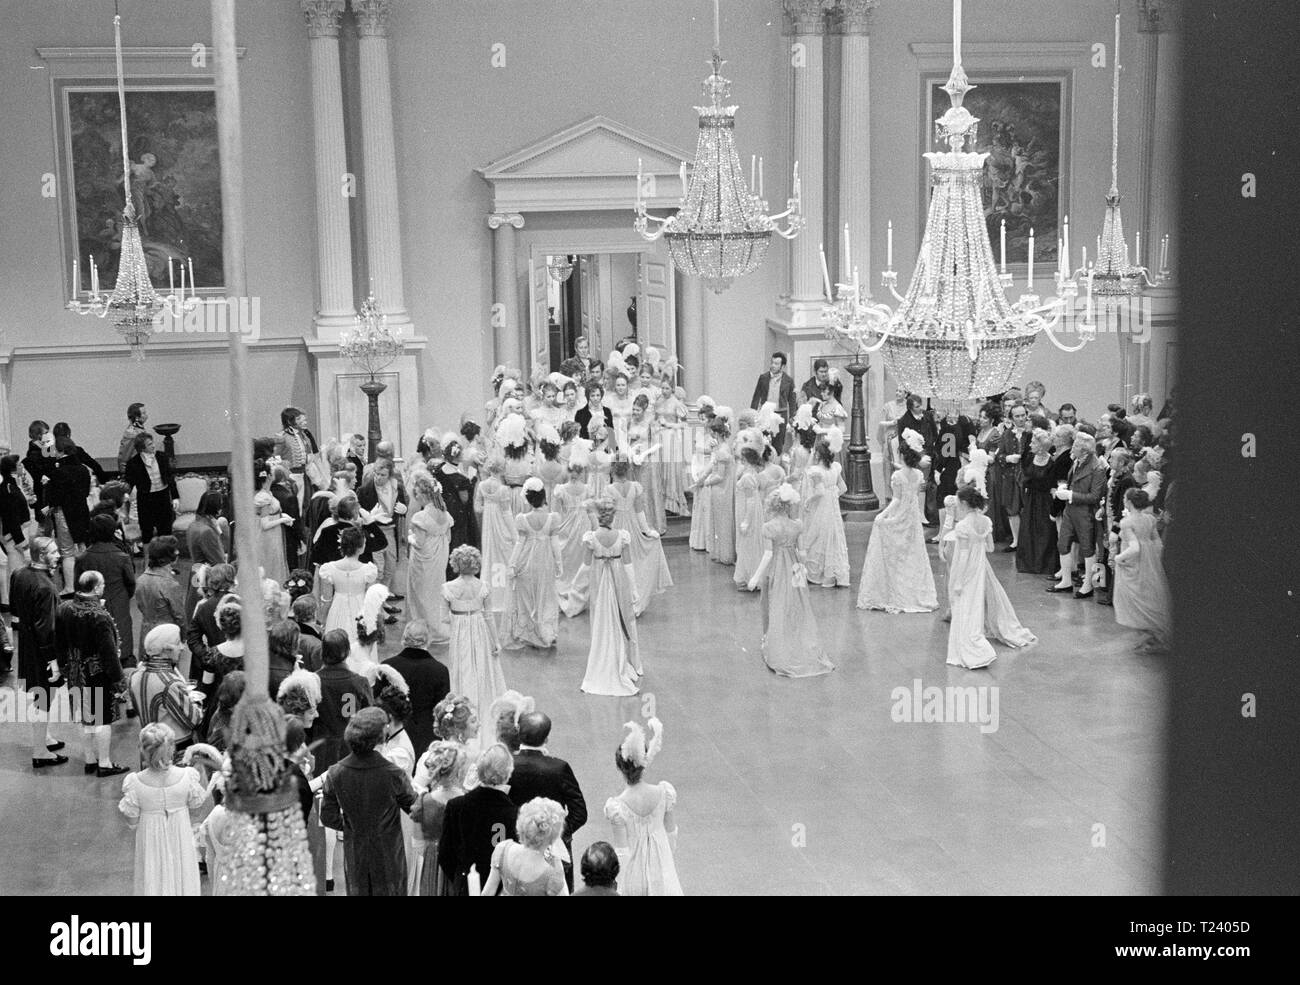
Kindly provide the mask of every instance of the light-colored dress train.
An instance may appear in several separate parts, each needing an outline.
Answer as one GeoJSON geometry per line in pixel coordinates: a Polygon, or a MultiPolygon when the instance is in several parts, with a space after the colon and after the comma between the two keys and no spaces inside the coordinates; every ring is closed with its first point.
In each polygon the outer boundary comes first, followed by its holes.
{"type": "Polygon", "coordinates": [[[804,501],[804,529],[800,543],[809,583],[826,587],[845,586],[850,585],[850,568],[847,544],[839,497],[847,488],[843,480],[839,462],[832,462],[829,469],[817,464],[807,469],[807,485],[808,499],[804,501]]]}
{"type": "Polygon", "coordinates": [[[936,588],[924,540],[919,492],[924,476],[920,470],[903,467],[890,476],[893,499],[872,521],[867,553],[862,571],[857,607],[861,609],[881,609],[891,613],[933,611],[938,605],[936,588]]]}
{"type": "Polygon", "coordinates": [[[494,476],[480,480],[475,494],[480,506],[480,548],[482,556],[481,577],[490,589],[490,612],[504,613],[509,586],[509,562],[516,540],[514,500],[516,490],[494,476]]]}
{"type": "Polygon", "coordinates": [[[590,694],[625,696],[638,693],[637,678],[641,672],[630,566],[623,559],[633,536],[624,530],[601,529],[583,534],[583,542],[591,557],[591,640],[586,671],[580,690],[590,694]]]}
{"type": "Polygon", "coordinates": [[[1130,510],[1119,520],[1121,553],[1136,545],[1138,549],[1137,557],[1116,564],[1113,599],[1116,621],[1119,625],[1152,633],[1161,643],[1168,643],[1171,631],[1169,590],[1163,564],[1163,544],[1159,537],[1156,518],[1150,513],[1130,510]]]}
{"type": "Polygon", "coordinates": [[[825,653],[809,596],[805,574],[800,559],[799,543],[803,525],[801,521],[783,517],[774,517],[763,525],[762,534],[773,555],[760,584],[763,621],[762,653],[767,667],[779,675],[790,677],[809,677],[829,673],[835,667],[825,653]]]}
{"type": "Polygon", "coordinates": [[[646,815],[638,814],[625,800],[626,793],[607,800],[604,807],[605,817],[613,827],[624,829],[630,855],[621,866],[618,880],[620,896],[684,896],[676,871],[671,842],[664,823],[665,814],[673,810],[677,799],[675,788],[665,780],[658,784],[661,795],[655,807],[646,815]]]}
{"type": "Polygon", "coordinates": [[[557,487],[551,503],[557,519],[553,534],[559,546],[562,572],[556,582],[560,611],[571,618],[580,614],[587,606],[589,591],[588,553],[582,536],[594,528],[587,506],[589,499],[589,487],[584,483],[570,482],[557,487]]]}
{"type": "Polygon", "coordinates": [[[556,515],[549,512],[530,511],[516,517],[516,544],[510,561],[511,572],[504,619],[502,625],[502,647],[510,650],[530,646],[544,649],[555,646],[558,633],[559,607],[556,570],[560,563],[559,552],[553,539],[557,521],[556,515]]]}
{"type": "Polygon", "coordinates": [[[953,525],[943,538],[953,552],[949,569],[948,593],[951,610],[951,619],[946,662],[950,665],[974,669],[985,667],[995,659],[995,652],[987,637],[992,636],[1013,647],[1022,647],[1036,642],[1036,637],[1020,623],[1005,591],[996,578],[986,556],[994,547],[991,521],[985,514],[972,512],[953,525]]]}
{"type": "Polygon", "coordinates": [[[197,849],[189,813],[202,806],[208,794],[197,770],[192,767],[171,767],[166,786],[152,786],[142,781],[142,773],[131,773],[124,778],[119,809],[124,816],[136,822],[135,847],[134,896],[200,896],[200,877],[197,849]]]}
{"type": "Polygon", "coordinates": [[[479,739],[485,746],[496,741],[495,724],[487,713],[490,706],[507,688],[502,668],[494,647],[484,608],[491,594],[490,589],[479,579],[462,576],[443,586],[443,594],[449,605],[451,622],[451,635],[448,654],[450,693],[467,696],[479,715],[479,739]]]}
{"type": "Polygon", "coordinates": [[[618,483],[611,484],[604,495],[613,502],[615,510],[612,528],[628,532],[629,538],[628,557],[635,576],[635,610],[638,617],[645,612],[654,596],[662,593],[673,584],[660,538],[649,527],[642,509],[643,495],[640,485],[635,482],[628,482],[621,491],[618,483]]]}
{"type": "Polygon", "coordinates": [[[447,604],[440,590],[445,583],[450,531],[452,523],[449,513],[425,508],[414,514],[410,520],[407,599],[409,621],[424,620],[431,633],[430,642],[446,642],[449,637],[449,616],[447,604]]]}

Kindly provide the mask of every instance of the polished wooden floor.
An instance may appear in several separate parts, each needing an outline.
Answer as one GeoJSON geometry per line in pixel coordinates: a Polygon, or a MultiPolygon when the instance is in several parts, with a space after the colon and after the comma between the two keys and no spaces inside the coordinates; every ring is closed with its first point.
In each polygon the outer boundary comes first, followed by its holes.
{"type": "MultiPolygon", "coordinates": [[[[665,722],[665,747],[646,778],[671,780],[679,792],[677,866],[686,894],[1145,894],[1157,892],[1165,698],[1164,658],[1135,655],[1136,634],[1115,626],[1112,609],[1045,592],[1043,578],[1015,573],[1010,555],[992,555],[994,567],[1038,645],[1014,653],[1003,646],[989,670],[967,671],[945,666],[946,626],[939,614],[901,615],[857,611],[854,605],[869,525],[848,527],[854,587],[814,590],[813,600],[837,671],[822,678],[777,679],[761,663],[758,599],[734,590],[730,571],[679,544],[667,548],[675,586],[655,601],[639,627],[646,673],[643,695],[619,700],[580,693],[588,639],[587,617],[563,622],[558,650],[505,654],[508,684],[534,697],[555,722],[549,750],[572,762],[592,817],[575,839],[575,851],[610,834],[601,806],[622,787],[612,759],[625,721],[655,713],[665,722]],[[895,723],[893,691],[923,685],[997,685],[998,730],[984,733],[976,723],[895,723]]],[[[0,894],[130,894],[133,838],[116,809],[121,782],[84,777],[75,727],[55,727],[73,755],[69,765],[32,774],[26,725],[0,725],[0,894]]],[[[114,738],[115,760],[135,761],[136,727],[124,722],[114,738]]]]}

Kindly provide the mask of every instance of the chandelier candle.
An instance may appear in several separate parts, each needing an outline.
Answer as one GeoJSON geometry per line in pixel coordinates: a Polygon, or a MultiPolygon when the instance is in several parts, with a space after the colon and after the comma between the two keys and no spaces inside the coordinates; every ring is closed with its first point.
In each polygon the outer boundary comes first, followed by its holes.
{"type": "Polygon", "coordinates": [[[1065,215],[1063,225],[1063,238],[1060,255],[1060,265],[1062,276],[1067,278],[1069,277],[1068,262],[1068,257],[1070,253],[1069,226],[1069,216],[1065,215]]]}
{"type": "Polygon", "coordinates": [[[845,281],[848,281],[852,270],[850,236],[849,225],[845,222],[844,229],[844,238],[843,275],[845,281]]]}
{"type": "Polygon", "coordinates": [[[825,295],[829,301],[834,301],[834,296],[832,291],[824,248],[824,244],[819,244],[819,252],[824,284],[825,295]]]}
{"type": "Polygon", "coordinates": [[[887,268],[892,270],[893,266],[893,234],[892,219],[887,224],[887,268]]]}
{"type": "Polygon", "coordinates": [[[1031,227],[1028,240],[1027,277],[1027,291],[1032,294],[1034,278],[1033,276],[1034,268],[1034,246],[1035,238],[1033,228],[1031,227]]]}
{"type": "Polygon", "coordinates": [[[1000,271],[1004,276],[1007,272],[1006,247],[1006,220],[1002,219],[1000,225],[1000,271]]]}

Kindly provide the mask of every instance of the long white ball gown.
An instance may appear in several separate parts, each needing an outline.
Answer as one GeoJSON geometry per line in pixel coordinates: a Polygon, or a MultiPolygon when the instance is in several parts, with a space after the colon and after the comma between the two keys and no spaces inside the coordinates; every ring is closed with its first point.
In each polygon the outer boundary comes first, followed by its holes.
{"type": "Polygon", "coordinates": [[[1171,632],[1170,603],[1169,590],[1163,566],[1163,544],[1158,535],[1156,519],[1152,513],[1130,509],[1120,520],[1121,554],[1136,548],[1137,553],[1116,564],[1113,598],[1116,620],[1119,625],[1153,633],[1160,642],[1168,643],[1171,632]]]}
{"type": "Polygon", "coordinates": [[[480,481],[475,494],[481,509],[480,538],[482,559],[481,576],[491,590],[489,610],[494,613],[504,612],[509,584],[509,562],[516,539],[513,508],[515,490],[496,477],[489,477],[480,481]]]}
{"type": "Polygon", "coordinates": [[[588,554],[582,536],[594,528],[587,506],[589,499],[589,489],[586,483],[569,482],[557,487],[551,502],[557,518],[554,535],[559,544],[561,560],[561,573],[556,582],[560,609],[569,618],[579,615],[587,607],[589,588],[588,554]]]}
{"type": "Polygon", "coordinates": [[[804,502],[804,529],[800,542],[809,583],[826,587],[845,586],[850,585],[850,567],[845,530],[838,497],[848,488],[843,481],[839,462],[833,462],[828,469],[818,464],[807,469],[806,485],[808,497],[804,502]]]}
{"type": "Polygon", "coordinates": [[[430,505],[418,511],[410,518],[407,599],[409,621],[422,620],[429,626],[432,642],[444,642],[448,639],[449,627],[448,607],[440,591],[445,580],[452,520],[448,512],[433,509],[430,505]]]}
{"type": "Polygon", "coordinates": [[[545,649],[555,646],[558,632],[559,609],[556,569],[559,563],[559,554],[553,539],[558,517],[549,512],[531,511],[516,517],[517,542],[511,560],[512,571],[502,629],[502,647],[510,650],[529,646],[545,649]]]}
{"type": "Polygon", "coordinates": [[[974,669],[988,666],[995,658],[995,652],[987,637],[992,636],[1013,647],[1022,647],[1036,642],[1036,637],[1020,623],[1005,591],[996,578],[986,556],[994,547],[992,536],[992,522],[984,513],[970,512],[942,536],[953,552],[949,570],[948,593],[952,613],[946,664],[974,669]]]}
{"type": "Polygon", "coordinates": [[[763,623],[762,653],[766,665],[776,674],[788,677],[811,677],[828,673],[835,668],[823,649],[817,623],[811,604],[806,579],[801,568],[799,544],[803,526],[802,520],[774,516],[762,526],[764,544],[772,551],[772,558],[760,582],[763,623]]]}
{"type": "Polygon", "coordinates": [[[863,609],[881,609],[891,613],[933,611],[938,605],[936,588],[924,540],[919,492],[924,476],[922,471],[904,466],[891,475],[892,500],[876,517],[872,523],[867,552],[862,572],[857,607],[863,609]]]}
{"type": "Polygon", "coordinates": [[[662,593],[673,584],[660,539],[648,526],[643,509],[643,493],[639,482],[611,483],[604,495],[613,501],[615,511],[612,527],[629,533],[628,555],[635,577],[635,608],[638,617],[646,611],[653,596],[662,593]]]}
{"type": "Polygon", "coordinates": [[[640,673],[637,630],[631,577],[624,556],[633,536],[625,530],[598,530],[584,533],[582,540],[591,558],[591,641],[586,672],[580,689],[586,693],[613,696],[626,696],[638,693],[636,681],[640,673]]]}
{"type": "Polygon", "coordinates": [[[616,830],[622,830],[630,851],[629,858],[619,867],[619,893],[624,896],[684,896],[676,871],[671,840],[665,828],[665,814],[674,810],[677,797],[674,787],[666,781],[660,781],[660,798],[648,813],[638,813],[628,802],[631,791],[625,790],[620,796],[607,799],[604,808],[605,817],[616,830]]]}
{"type": "Polygon", "coordinates": [[[491,591],[479,578],[462,576],[443,586],[442,592],[449,605],[451,622],[451,635],[448,654],[450,693],[467,696],[474,706],[479,718],[479,740],[485,746],[495,741],[495,724],[487,713],[490,706],[507,688],[501,664],[494,647],[493,638],[484,610],[491,591]]]}

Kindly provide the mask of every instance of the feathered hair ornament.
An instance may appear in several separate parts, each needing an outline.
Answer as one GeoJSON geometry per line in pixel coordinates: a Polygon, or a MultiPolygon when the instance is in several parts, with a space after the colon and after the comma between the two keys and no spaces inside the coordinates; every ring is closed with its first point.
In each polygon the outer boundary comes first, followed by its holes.
{"type": "Polygon", "coordinates": [[[745,429],[739,432],[737,439],[737,450],[750,449],[761,456],[767,442],[762,431],[755,427],[745,429]]]}
{"type": "Polygon", "coordinates": [[[924,453],[924,441],[920,434],[913,430],[908,429],[901,432],[902,441],[903,439],[912,450],[919,454],[924,453]]]}
{"type": "Polygon", "coordinates": [[[647,346],[644,355],[644,363],[649,365],[657,372],[659,371],[662,358],[662,354],[658,348],[653,346],[647,346]]]}
{"type": "Polygon", "coordinates": [[[381,584],[374,584],[368,588],[364,597],[361,614],[356,619],[359,642],[363,645],[368,645],[376,641],[382,629],[383,607],[389,596],[389,589],[381,584]]]}
{"type": "Polygon", "coordinates": [[[838,455],[843,448],[844,440],[844,435],[842,429],[836,425],[832,425],[826,429],[824,436],[829,449],[833,455],[838,455]]]}
{"type": "Polygon", "coordinates": [[[758,423],[758,412],[750,408],[746,408],[741,410],[736,423],[738,430],[742,430],[756,427],[758,423]]]}
{"type": "Polygon", "coordinates": [[[382,678],[384,682],[383,687],[376,687],[376,691],[386,690],[391,687],[400,693],[409,696],[410,691],[408,683],[398,670],[386,663],[380,663],[377,668],[378,678],[382,678]]]}
{"type": "Polygon", "coordinates": [[[501,383],[498,389],[498,393],[512,393],[519,385],[517,380],[511,377],[507,377],[502,379],[501,383]]]}
{"type": "Polygon", "coordinates": [[[530,696],[525,696],[515,690],[511,689],[506,691],[489,706],[488,720],[495,724],[506,711],[512,712],[514,724],[517,728],[521,716],[535,711],[535,699],[530,696]]]}
{"type": "Polygon", "coordinates": [[[521,416],[512,414],[505,417],[496,428],[496,435],[502,447],[517,447],[526,444],[528,439],[526,422],[521,416]]]}
{"type": "Polygon", "coordinates": [[[577,437],[572,441],[569,459],[570,468],[590,468],[590,458],[593,445],[592,439],[577,437]]]}
{"type": "Polygon", "coordinates": [[[616,375],[620,373],[625,376],[629,376],[630,372],[625,360],[624,354],[614,349],[609,355],[606,361],[606,370],[611,379],[616,375]]]}
{"type": "Polygon", "coordinates": [[[799,492],[793,485],[788,482],[783,482],[778,488],[776,492],[776,496],[779,501],[788,505],[793,505],[797,504],[802,500],[799,492]]]}
{"type": "Polygon", "coordinates": [[[815,426],[815,417],[812,403],[802,403],[797,409],[793,419],[793,425],[796,430],[801,431],[807,431],[812,430],[815,426]]]}
{"type": "Polygon", "coordinates": [[[553,424],[549,421],[543,419],[538,421],[535,427],[536,434],[539,441],[556,445],[560,445],[562,441],[560,434],[553,424]]]}
{"type": "Polygon", "coordinates": [[[313,705],[318,705],[322,697],[321,683],[318,674],[303,668],[293,670],[281,683],[276,694],[277,701],[281,700],[288,694],[295,690],[302,690],[313,705]]]}
{"type": "Polygon", "coordinates": [[[714,416],[724,421],[730,422],[734,417],[734,413],[731,407],[727,406],[718,406],[714,408],[714,416]]]}
{"type": "Polygon", "coordinates": [[[710,397],[706,395],[702,395],[696,400],[697,408],[701,411],[706,407],[712,409],[716,409],[716,402],[710,397]]]}
{"type": "Polygon", "coordinates": [[[653,717],[647,722],[652,735],[647,743],[645,731],[638,722],[625,722],[625,728],[629,730],[622,742],[619,751],[623,760],[643,768],[648,767],[662,748],[663,725],[658,718],[653,717]]]}
{"type": "Polygon", "coordinates": [[[531,476],[524,482],[522,487],[525,492],[535,492],[544,491],[545,486],[542,480],[536,476],[531,476]]]}
{"type": "Polygon", "coordinates": [[[760,430],[770,435],[779,433],[782,422],[775,404],[771,402],[764,402],[757,412],[757,425],[760,430]]]}
{"type": "MultiPolygon", "coordinates": [[[[676,357],[671,356],[662,359],[658,368],[661,376],[675,383],[682,367],[676,357]]],[[[684,392],[681,399],[685,399],[684,392]]]]}
{"type": "Polygon", "coordinates": [[[625,361],[627,357],[636,357],[639,359],[641,352],[640,346],[637,343],[633,342],[625,345],[622,351],[622,357],[625,361]]]}
{"type": "Polygon", "coordinates": [[[969,440],[969,462],[961,468],[959,475],[959,484],[972,483],[981,494],[987,498],[987,473],[991,460],[989,454],[983,449],[979,447],[976,437],[972,436],[969,440]]]}

